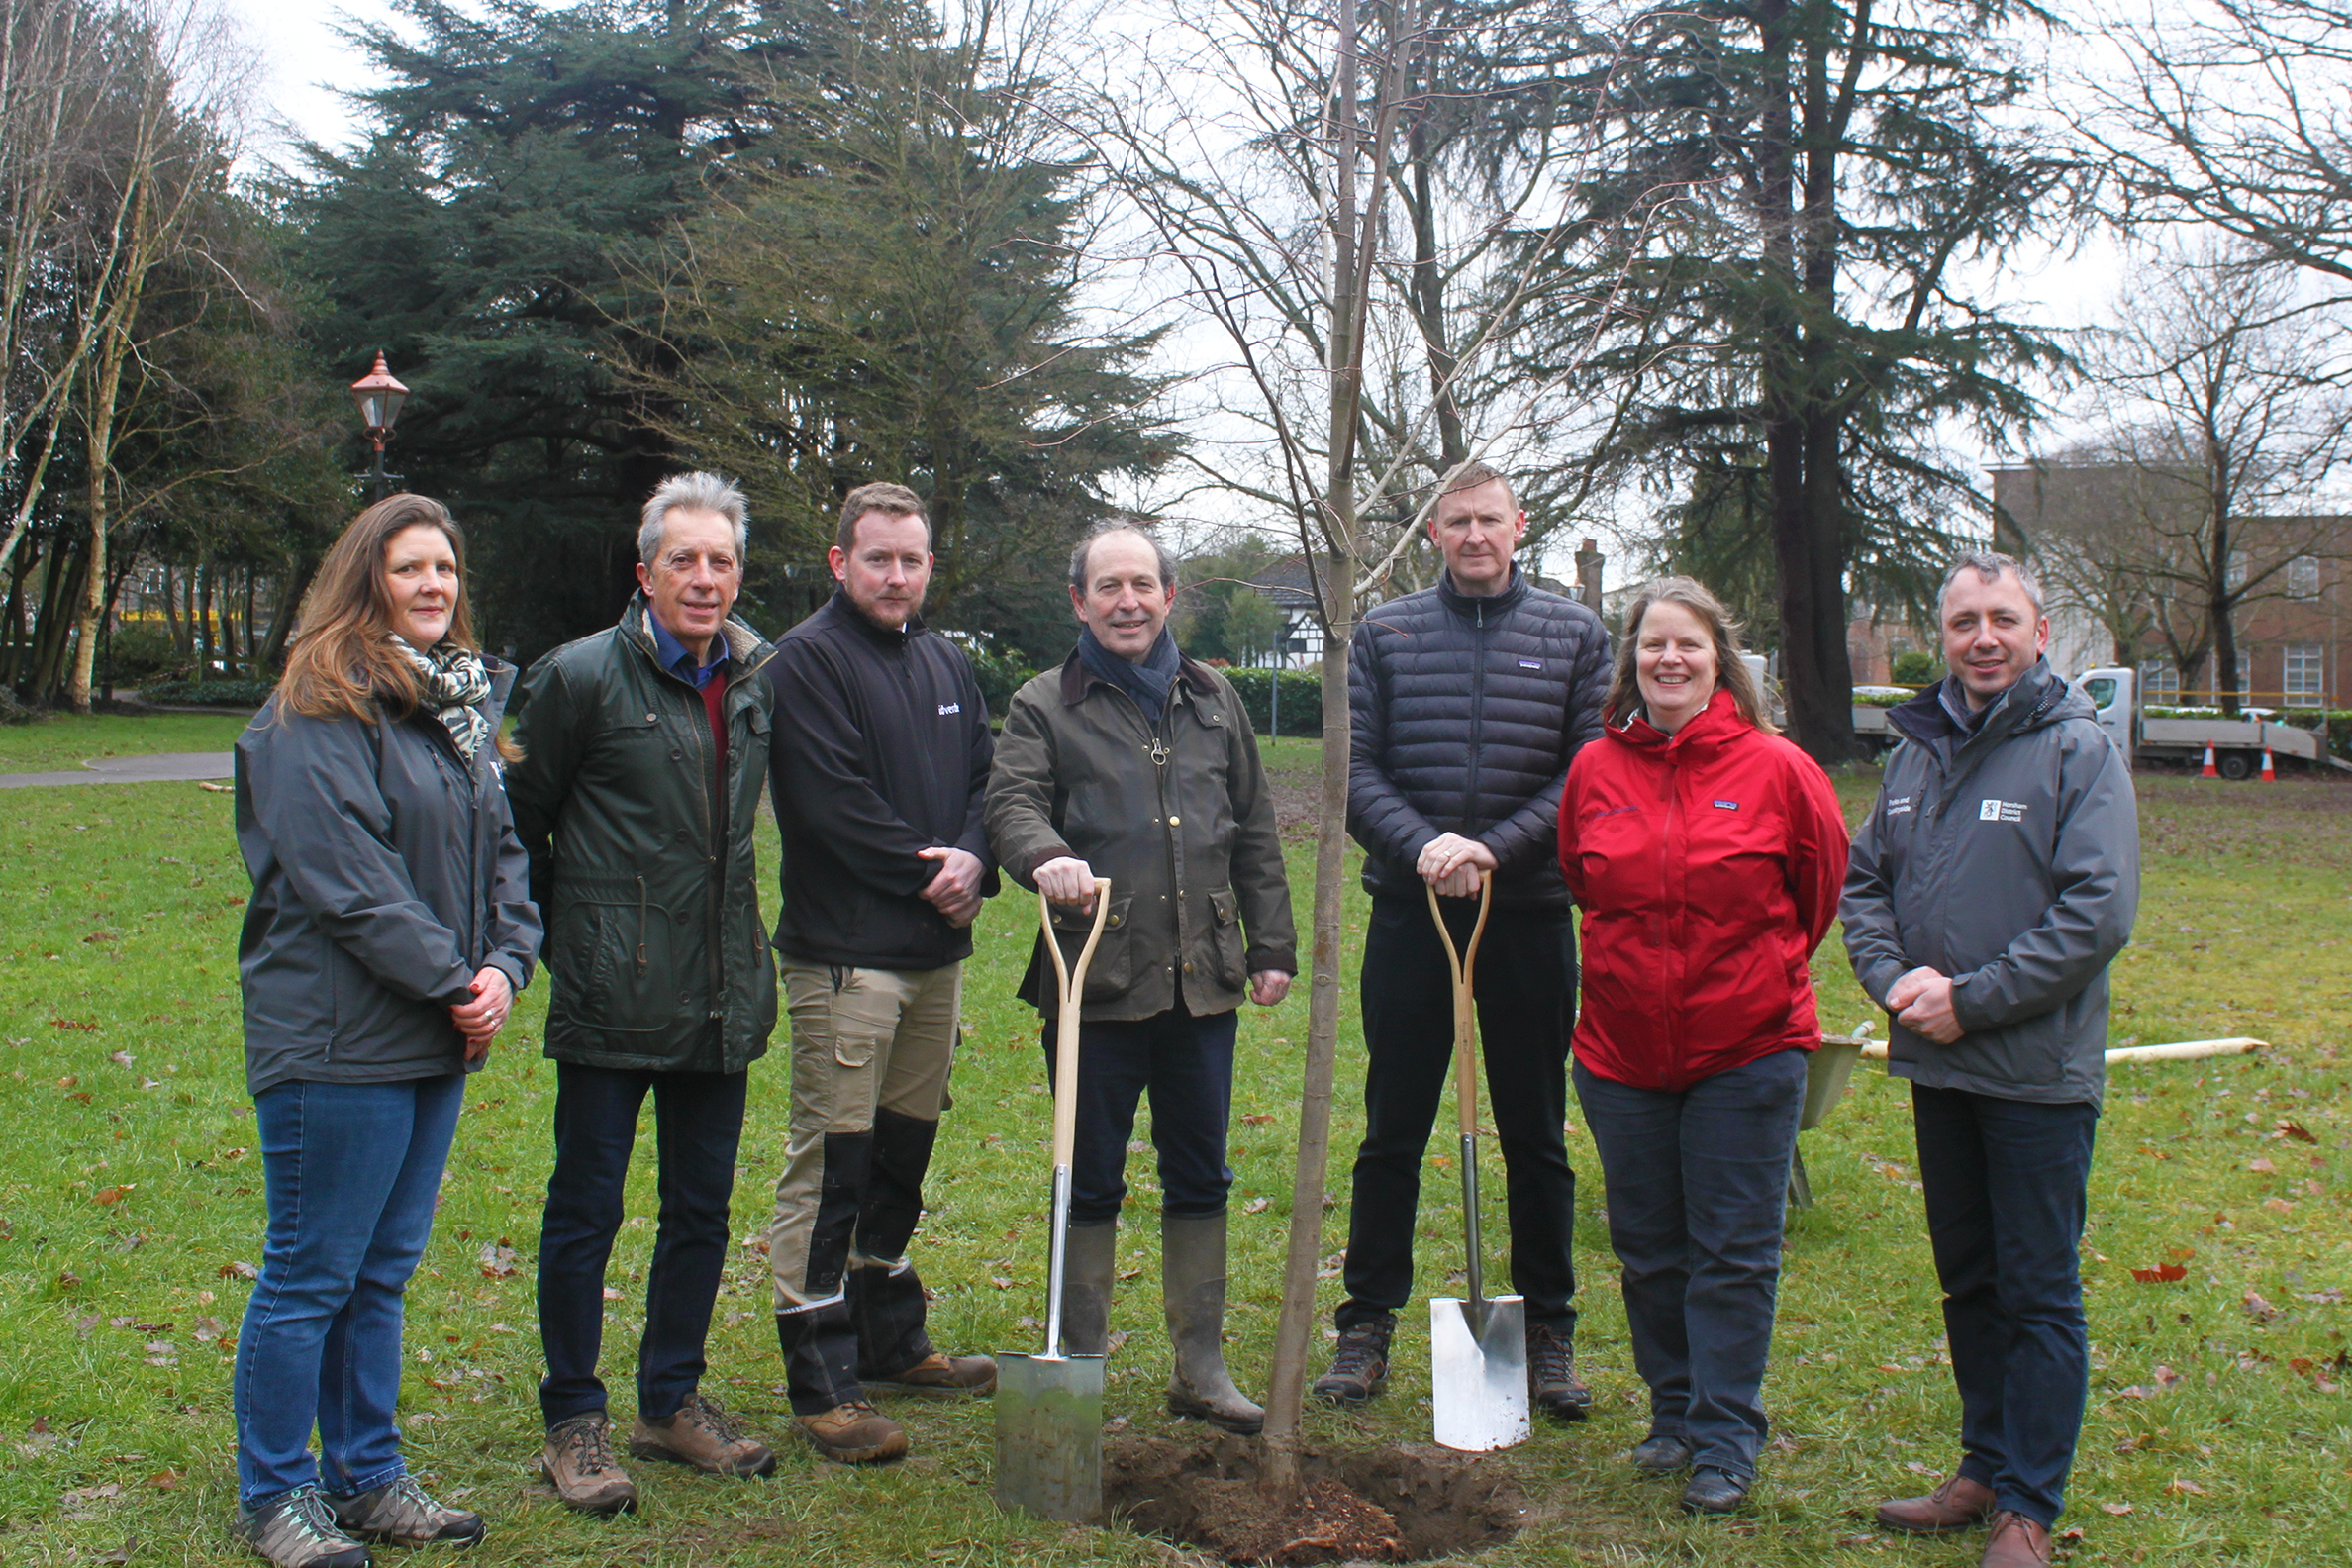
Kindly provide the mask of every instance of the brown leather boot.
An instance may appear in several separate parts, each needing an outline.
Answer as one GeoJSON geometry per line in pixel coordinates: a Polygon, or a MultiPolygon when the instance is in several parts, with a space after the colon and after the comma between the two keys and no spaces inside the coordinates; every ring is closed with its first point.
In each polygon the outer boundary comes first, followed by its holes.
{"type": "Polygon", "coordinates": [[[1993,1516],[1991,1534],[1981,1561],[1981,1568],[2047,1568],[2052,1560],[2052,1545],[2049,1530],[2029,1517],[2004,1509],[1993,1516]]]}
{"type": "Polygon", "coordinates": [[[638,1500],[637,1489],[617,1462],[612,1448],[609,1420],[603,1411],[568,1419],[547,1431],[539,1468],[564,1505],[576,1511],[600,1516],[635,1510],[638,1500]]]}
{"type": "Polygon", "coordinates": [[[990,1394],[997,1384],[996,1362],[988,1356],[950,1356],[935,1350],[922,1360],[890,1376],[865,1379],[865,1388],[935,1398],[950,1398],[990,1394]]]}
{"type": "Polygon", "coordinates": [[[652,1422],[639,1415],[633,1428],[629,1449],[635,1456],[686,1464],[709,1473],[733,1476],[766,1476],[774,1471],[776,1459],[768,1448],[740,1430],[725,1411],[697,1393],[688,1395],[680,1409],[666,1421],[652,1422]]]}
{"type": "Polygon", "coordinates": [[[908,1438],[899,1423],[877,1413],[871,1405],[850,1402],[819,1415],[794,1417],[794,1426],[824,1457],[842,1463],[873,1463],[899,1459],[908,1452],[908,1438]]]}
{"type": "Polygon", "coordinates": [[[1988,1518],[1993,1509],[1994,1495],[1991,1489],[1962,1475],[1954,1474],[1926,1496],[1883,1502],[1876,1510],[1876,1520],[1890,1528],[1916,1534],[1944,1533],[1970,1528],[1988,1518]]]}

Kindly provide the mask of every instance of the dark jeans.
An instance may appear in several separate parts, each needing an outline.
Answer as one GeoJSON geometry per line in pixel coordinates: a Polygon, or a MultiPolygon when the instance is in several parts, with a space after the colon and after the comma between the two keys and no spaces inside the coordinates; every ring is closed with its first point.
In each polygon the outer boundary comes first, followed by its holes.
{"type": "MultiPolygon", "coordinates": [[[[1237,1011],[1195,1017],[1179,1002],[1169,1010],[1142,1021],[1082,1023],[1076,1134],[1070,1217],[1075,1224],[1094,1224],[1116,1219],[1126,1194],[1124,1173],[1138,1098],[1149,1092],[1152,1134],[1165,1216],[1194,1217],[1223,1212],[1234,1174],[1225,1162],[1237,1011]]],[[[1048,1082],[1054,1082],[1058,1024],[1049,1017],[1043,1034],[1048,1082]]]]}
{"type": "Polygon", "coordinates": [[[2089,1345],[2079,1273],[2079,1254],[2098,1113],[2091,1103],[2033,1103],[1913,1085],[1914,1126],[1931,1245],[1942,1290],[1951,1361],[1962,1407],[1962,1474],[1994,1489],[1996,1504],[2051,1526],[2059,1515],[2088,1397],[2089,1345]]]}
{"type": "MultiPolygon", "coordinates": [[[[1577,972],[1570,916],[1498,912],[1491,917],[1472,972],[1488,1102],[1506,1169],[1512,1287],[1525,1299],[1526,1322],[1573,1335],[1575,1278],[1570,1254],[1576,1181],[1565,1152],[1566,1066],[1574,1016],[1577,972]]],[[[1373,899],[1360,982],[1366,1062],[1366,1133],[1354,1161],[1344,1301],[1335,1319],[1342,1330],[1399,1311],[1412,1296],[1414,1231],[1421,1168],[1453,1059],[1452,981],[1445,953],[1424,899],[1373,899]]],[[[1441,899],[1457,944],[1466,943],[1477,914],[1475,899],[1441,899]]],[[[1450,1154],[1458,1136],[1449,1127],[1443,1145],[1450,1154]]]]}
{"type": "Polygon", "coordinates": [[[726,1262],[730,1203],[745,1104],[747,1074],[617,1070],[559,1062],[554,1127],[556,1154],[542,1225],[538,1284],[541,1338],[547,1371],[539,1391],[546,1425],[607,1409],[606,1388],[598,1377],[607,1262],[624,1215],[624,1194],[640,1106],[648,1091],[653,1095],[658,1166],[658,1229],[647,1282],[637,1381],[638,1415],[652,1421],[674,1415],[704,1373],[707,1330],[726,1262]]]}
{"type": "Polygon", "coordinates": [[[1574,1066],[1575,1087],[1601,1159],[1613,1247],[1618,1260],[1635,1365],[1651,1392],[1651,1433],[1685,1435],[1694,1449],[1694,1463],[1752,1479],[1769,1426],[1759,1399],[1774,1323],[1787,1186],[1808,1076],[1806,1051],[1789,1049],[1700,1081],[1679,1094],[1632,1087],[1574,1066]]]}
{"type": "Polygon", "coordinates": [[[240,1329],[233,1375],[240,1501],[251,1506],[313,1482],[343,1496],[387,1485],[405,1472],[394,1416],[402,1377],[403,1296],[430,1234],[440,1183],[462,1102],[464,1074],[381,1083],[282,1082],[256,1096],[256,1122],[263,1150],[267,1224],[262,1266],[240,1329]],[[314,1463],[308,1447],[315,1422],[324,1462],[314,1463]]]}

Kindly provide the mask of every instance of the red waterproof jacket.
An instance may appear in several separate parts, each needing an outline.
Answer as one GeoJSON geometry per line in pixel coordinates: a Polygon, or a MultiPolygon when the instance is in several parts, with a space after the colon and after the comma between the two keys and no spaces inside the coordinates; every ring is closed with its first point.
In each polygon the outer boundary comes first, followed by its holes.
{"type": "Polygon", "coordinates": [[[1576,756],[1563,797],[1559,837],[1563,873],[1581,911],[1583,1000],[1573,1041],[1577,1058],[1590,1072],[1629,1086],[1673,1092],[1789,1047],[1815,1049],[1820,1039],[1808,962],[1834,917],[1847,863],[1848,837],[1832,788],[1819,766],[1788,740],[1758,731],[1741,718],[1728,692],[1720,691],[1671,737],[1640,718],[1610,728],[1576,756]]]}

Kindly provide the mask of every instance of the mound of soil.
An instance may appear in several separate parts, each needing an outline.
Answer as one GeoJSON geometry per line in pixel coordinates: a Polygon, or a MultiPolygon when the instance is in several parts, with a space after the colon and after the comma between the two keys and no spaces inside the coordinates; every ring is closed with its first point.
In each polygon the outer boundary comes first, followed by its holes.
{"type": "Polygon", "coordinates": [[[1230,1563],[1298,1565],[1359,1561],[1419,1561],[1475,1551],[1507,1540],[1519,1530],[1524,1502],[1504,1463],[1495,1458],[1417,1444],[1363,1452],[1309,1450],[1303,1457],[1303,1495],[1285,1507],[1261,1490],[1257,1445],[1228,1435],[1191,1443],[1140,1435],[1112,1440],[1104,1453],[1104,1490],[1110,1513],[1133,1528],[1206,1550],[1230,1563]]]}

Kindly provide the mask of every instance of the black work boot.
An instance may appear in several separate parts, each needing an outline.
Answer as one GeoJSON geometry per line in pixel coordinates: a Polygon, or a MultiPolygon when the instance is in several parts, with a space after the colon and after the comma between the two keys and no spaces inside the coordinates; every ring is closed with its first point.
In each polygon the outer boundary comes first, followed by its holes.
{"type": "Polygon", "coordinates": [[[1262,1430],[1265,1412],[1236,1389],[1225,1364],[1223,1348],[1226,1280],[1226,1215],[1222,1211],[1212,1216],[1162,1217],[1162,1277],[1165,1318],[1175,1357],[1168,1393],[1168,1409],[1176,1415],[1201,1419],[1222,1429],[1251,1436],[1262,1430]]]}
{"type": "Polygon", "coordinates": [[[1395,1316],[1384,1314],[1342,1331],[1329,1368],[1313,1386],[1314,1396],[1328,1403],[1345,1406],[1363,1404],[1382,1391],[1385,1384],[1391,1342],[1395,1327],[1395,1316]]]}
{"type": "Polygon", "coordinates": [[[1063,1352],[1075,1355],[1106,1355],[1108,1351],[1108,1321],[1116,1260],[1117,1221],[1113,1220],[1089,1224],[1069,1223],[1066,1232],[1062,1317],[1063,1352]]]}
{"type": "Polygon", "coordinates": [[[1529,1325],[1526,1334],[1529,1400],[1532,1407],[1557,1421],[1581,1421],[1587,1419],[1592,1401],[1590,1390],[1576,1375],[1569,1338],[1545,1324],[1529,1325]]]}

